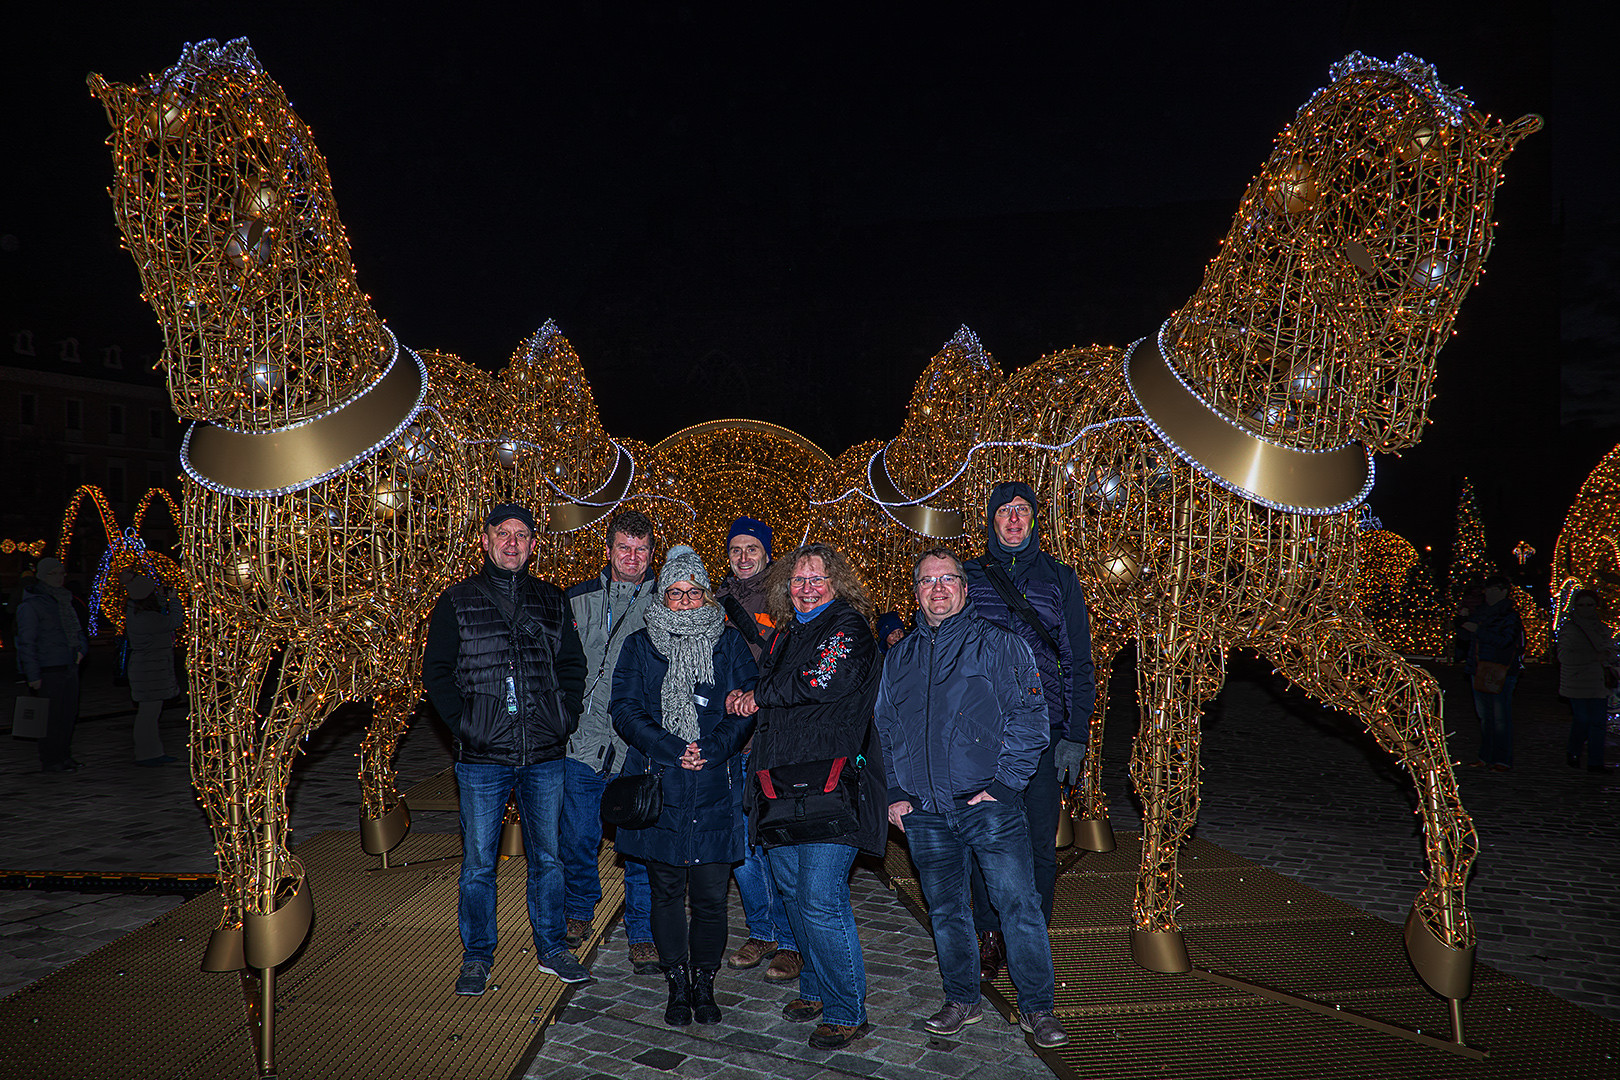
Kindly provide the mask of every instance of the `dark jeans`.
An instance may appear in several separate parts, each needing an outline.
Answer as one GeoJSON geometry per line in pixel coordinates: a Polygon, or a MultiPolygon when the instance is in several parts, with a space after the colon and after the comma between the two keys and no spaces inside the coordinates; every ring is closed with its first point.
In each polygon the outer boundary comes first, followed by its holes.
{"type": "Polygon", "coordinates": [[[72,741],[79,709],[80,687],[77,664],[41,670],[41,689],[29,693],[49,699],[46,734],[38,743],[38,753],[42,767],[49,767],[70,759],[72,741]]]}
{"type": "Polygon", "coordinates": [[[565,924],[563,912],[563,871],[558,852],[563,763],[560,759],[521,767],[456,763],[455,770],[459,791],[463,851],[459,885],[458,922],[464,948],[463,961],[492,962],[497,939],[496,886],[499,840],[508,796],[515,792],[527,863],[527,905],[535,946],[541,959],[565,949],[565,924]]]}
{"type": "Polygon", "coordinates": [[[727,902],[731,864],[716,862],[682,867],[649,860],[646,864],[651,892],[651,927],[661,966],[668,967],[689,962],[694,968],[715,970],[721,966],[727,938],[727,902]],[[690,904],[690,922],[686,916],[690,904]]]}
{"type": "MultiPolygon", "coordinates": [[[[1056,836],[1059,812],[1060,795],[1055,763],[1055,750],[1057,738],[1054,734],[1023,795],[1032,855],[1034,883],[1039,896],[1045,923],[1050,924],[1053,910],[1056,874],[1056,836]]],[[[987,893],[980,863],[975,859],[972,864],[970,879],[972,894],[974,927],[977,932],[1002,931],[1001,921],[987,893]]]]}
{"type": "Polygon", "coordinates": [[[1500,692],[1492,694],[1474,690],[1473,695],[1481,729],[1481,738],[1479,759],[1489,765],[1501,764],[1511,767],[1513,759],[1512,700],[1517,675],[1508,675],[1500,692]]]}
{"type": "Polygon", "coordinates": [[[1017,990],[1018,1008],[1024,1013],[1053,1009],[1054,973],[1049,940],[1030,866],[1028,828],[1024,808],[1016,802],[986,801],[942,814],[914,810],[903,818],[904,830],[929,911],[946,1001],[973,1004],[980,999],[978,950],[972,922],[968,881],[970,864],[975,860],[984,868],[990,901],[1001,916],[1010,975],[1017,990]]]}
{"type": "Polygon", "coordinates": [[[811,843],[770,848],[766,853],[804,964],[799,981],[799,998],[823,1004],[822,1023],[853,1027],[866,1022],[866,978],[860,941],[849,890],[849,875],[857,851],[854,847],[835,843],[811,843]]]}
{"type": "Polygon", "coordinates": [[[1587,750],[1587,768],[1601,768],[1605,763],[1607,698],[1570,698],[1569,702],[1573,716],[1566,751],[1571,759],[1578,758],[1583,743],[1587,750]]]}
{"type": "MultiPolygon", "coordinates": [[[[602,799],[608,779],[583,762],[568,757],[564,762],[559,851],[564,871],[565,887],[564,909],[567,918],[590,922],[601,897],[599,858],[603,829],[600,813],[602,799]]],[[[628,941],[633,944],[652,941],[646,867],[638,862],[626,861],[624,865],[625,911],[624,921],[628,941]]]]}

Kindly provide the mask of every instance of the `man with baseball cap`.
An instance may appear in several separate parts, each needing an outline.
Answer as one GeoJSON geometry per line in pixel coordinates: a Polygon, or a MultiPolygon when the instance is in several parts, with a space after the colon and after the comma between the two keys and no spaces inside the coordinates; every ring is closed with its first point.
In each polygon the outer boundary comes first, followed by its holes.
{"type": "Polygon", "coordinates": [[[457,918],[465,952],[454,992],[472,997],[484,993],[496,945],[496,870],[500,835],[508,796],[516,796],[527,863],[527,906],[541,971],[571,983],[588,982],[591,976],[566,947],[564,913],[564,875],[558,849],[565,751],[580,706],[586,670],[583,649],[562,591],[526,572],[536,541],[536,522],[528,508],[504,503],[488,512],[480,538],[485,557],[480,572],[444,591],[432,612],[422,674],[429,698],[454,737],[463,851],[457,918]]]}

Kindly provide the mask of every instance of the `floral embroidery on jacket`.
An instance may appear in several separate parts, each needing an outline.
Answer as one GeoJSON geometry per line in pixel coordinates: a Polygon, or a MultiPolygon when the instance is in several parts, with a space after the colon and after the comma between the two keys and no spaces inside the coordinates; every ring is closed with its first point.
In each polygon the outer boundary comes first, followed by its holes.
{"type": "Polygon", "coordinates": [[[844,631],[838,631],[820,645],[816,664],[802,673],[812,686],[824,689],[831,681],[836,672],[838,663],[850,654],[853,645],[844,631]]]}

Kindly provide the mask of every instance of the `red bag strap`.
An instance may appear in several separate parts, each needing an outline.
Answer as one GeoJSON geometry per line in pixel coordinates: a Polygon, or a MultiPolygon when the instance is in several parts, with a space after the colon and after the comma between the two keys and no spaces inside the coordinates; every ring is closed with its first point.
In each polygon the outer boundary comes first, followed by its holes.
{"type": "Polygon", "coordinates": [[[831,792],[837,787],[839,777],[848,760],[847,757],[839,757],[833,761],[824,790],[827,794],[831,792]]]}
{"type": "Polygon", "coordinates": [[[757,775],[763,794],[769,799],[774,799],[778,797],[768,769],[763,769],[757,771],[757,775]]]}

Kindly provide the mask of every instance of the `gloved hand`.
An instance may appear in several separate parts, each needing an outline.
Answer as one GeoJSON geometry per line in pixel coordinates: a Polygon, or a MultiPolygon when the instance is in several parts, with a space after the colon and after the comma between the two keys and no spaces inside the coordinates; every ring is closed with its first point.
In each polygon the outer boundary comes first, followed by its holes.
{"type": "Polygon", "coordinates": [[[1070,739],[1064,738],[1059,740],[1055,747],[1054,756],[1059,784],[1072,785],[1079,783],[1083,772],[1087,751],[1086,744],[1070,739]]]}

